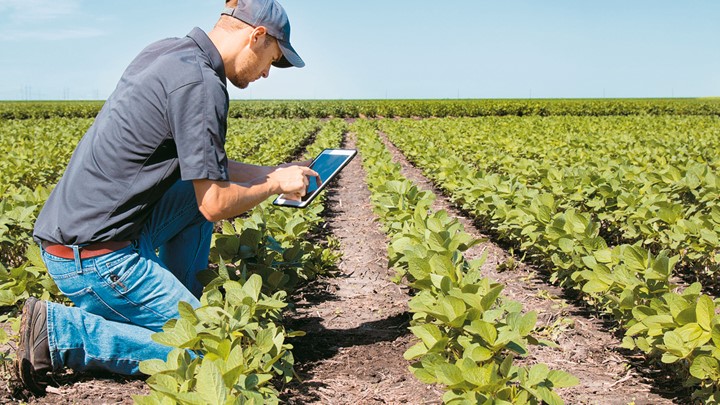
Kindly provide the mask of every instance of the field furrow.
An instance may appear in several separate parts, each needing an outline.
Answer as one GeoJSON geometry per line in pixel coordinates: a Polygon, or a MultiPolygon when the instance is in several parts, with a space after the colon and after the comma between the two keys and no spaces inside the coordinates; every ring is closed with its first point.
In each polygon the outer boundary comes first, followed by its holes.
{"type": "MultiPolygon", "coordinates": [[[[388,269],[386,236],[378,229],[377,220],[369,205],[369,191],[362,180],[365,176],[358,157],[346,167],[334,187],[328,194],[327,208],[324,215],[328,230],[339,239],[342,255],[337,274],[330,278],[323,278],[306,286],[299,291],[291,324],[293,328],[306,331],[307,336],[293,340],[300,381],[291,384],[284,390],[289,404],[315,403],[332,404],[440,403],[441,390],[417,381],[408,370],[408,362],[401,356],[409,346],[407,302],[409,298],[407,289],[391,282],[392,272],[388,269]]],[[[353,148],[354,142],[351,138],[344,147],[353,148]]]]}

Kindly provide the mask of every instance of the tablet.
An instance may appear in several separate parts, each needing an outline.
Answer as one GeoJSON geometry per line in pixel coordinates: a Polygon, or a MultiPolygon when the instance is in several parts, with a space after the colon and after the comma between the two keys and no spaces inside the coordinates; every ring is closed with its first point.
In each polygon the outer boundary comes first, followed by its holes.
{"type": "Polygon", "coordinates": [[[283,206],[302,208],[306,207],[337,175],[356,155],[357,151],[353,149],[325,149],[315,158],[309,167],[319,174],[322,183],[318,186],[314,178],[311,178],[305,196],[302,197],[300,201],[285,199],[283,195],[278,196],[272,204],[283,206]]]}

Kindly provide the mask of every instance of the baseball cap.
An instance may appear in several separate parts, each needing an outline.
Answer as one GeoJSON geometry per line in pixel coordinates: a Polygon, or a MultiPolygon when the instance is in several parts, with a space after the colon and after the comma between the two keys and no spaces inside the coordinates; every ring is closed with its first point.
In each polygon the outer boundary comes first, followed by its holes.
{"type": "Polygon", "coordinates": [[[290,44],[290,25],[288,17],[285,11],[277,1],[273,0],[238,0],[238,5],[234,8],[225,8],[221,14],[232,16],[254,27],[263,26],[267,29],[268,34],[277,39],[280,48],[283,55],[281,59],[273,63],[274,66],[282,68],[293,67],[304,67],[305,63],[290,44]]]}

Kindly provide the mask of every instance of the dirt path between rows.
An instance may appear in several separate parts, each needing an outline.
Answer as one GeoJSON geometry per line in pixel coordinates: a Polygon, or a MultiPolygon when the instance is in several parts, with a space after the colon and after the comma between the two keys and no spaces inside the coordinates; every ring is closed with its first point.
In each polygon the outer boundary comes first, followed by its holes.
{"type": "MultiPolygon", "coordinates": [[[[491,242],[485,242],[470,249],[465,254],[468,259],[480,258],[487,251],[487,260],[482,269],[484,275],[505,285],[504,295],[523,304],[524,309],[538,311],[538,328],[540,337],[554,341],[559,345],[559,349],[547,347],[530,347],[530,355],[527,359],[527,363],[545,363],[550,367],[568,371],[580,380],[580,386],[561,390],[559,394],[567,404],[669,404],[690,402],[680,385],[662,373],[648,370],[641,360],[642,356],[624,355],[617,349],[622,342],[606,323],[581,306],[562,289],[544,281],[535,269],[513,258],[503,249],[491,242]],[[514,263],[509,266],[498,266],[504,263],[514,263]]],[[[403,175],[424,189],[433,190],[437,197],[433,209],[444,209],[464,225],[465,231],[477,238],[488,238],[422,174],[421,170],[413,166],[398,149],[390,142],[385,134],[379,134],[397,162],[402,166],[403,175]]]]}
{"type": "MultiPolygon", "coordinates": [[[[407,329],[410,317],[407,311],[408,294],[406,289],[390,281],[393,275],[388,269],[386,236],[382,233],[370,206],[370,193],[364,180],[365,175],[359,155],[344,170],[328,196],[326,221],[330,232],[339,239],[343,256],[339,265],[339,274],[335,277],[318,280],[301,290],[298,295],[297,312],[290,323],[293,328],[307,331],[307,336],[294,340],[294,355],[298,364],[296,368],[303,382],[293,383],[285,390],[287,402],[291,404],[414,404],[441,403],[442,390],[438,387],[425,385],[414,378],[408,369],[409,362],[403,359],[403,352],[411,346],[411,335],[407,329]]],[[[344,147],[354,148],[354,141],[350,138],[344,147]]]]}

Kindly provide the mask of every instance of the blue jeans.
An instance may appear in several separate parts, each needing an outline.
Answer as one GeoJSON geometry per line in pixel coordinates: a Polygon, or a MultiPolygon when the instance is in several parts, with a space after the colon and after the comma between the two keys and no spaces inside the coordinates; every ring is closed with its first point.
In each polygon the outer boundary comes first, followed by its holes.
{"type": "Polygon", "coordinates": [[[198,209],[192,182],[178,181],[157,203],[145,225],[139,238],[126,248],[104,255],[83,260],[63,259],[43,251],[42,255],[51,276],[59,288],[76,306],[70,307],[54,303],[47,304],[48,341],[54,370],[71,368],[77,371],[90,371],[99,370],[128,375],[139,375],[139,362],[149,359],[165,359],[172,348],[154,342],[150,337],[170,319],[179,317],[178,303],[183,300],[198,308],[202,287],[196,277],[197,272],[207,267],[213,225],[204,218],[198,209]]]}

